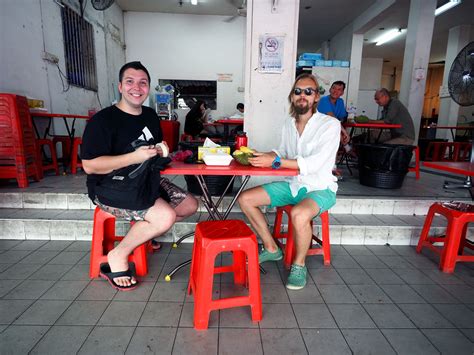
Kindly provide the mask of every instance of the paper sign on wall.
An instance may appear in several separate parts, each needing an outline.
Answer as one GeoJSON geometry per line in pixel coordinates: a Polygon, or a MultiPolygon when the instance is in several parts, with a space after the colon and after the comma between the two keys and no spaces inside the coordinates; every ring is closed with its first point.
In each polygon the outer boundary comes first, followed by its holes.
{"type": "Polygon", "coordinates": [[[284,39],[284,35],[276,35],[267,34],[259,36],[259,62],[258,71],[262,73],[282,73],[283,69],[283,59],[284,39]]]}
{"type": "Polygon", "coordinates": [[[233,74],[228,74],[218,73],[217,76],[217,81],[220,82],[232,82],[233,80],[233,74]]]}

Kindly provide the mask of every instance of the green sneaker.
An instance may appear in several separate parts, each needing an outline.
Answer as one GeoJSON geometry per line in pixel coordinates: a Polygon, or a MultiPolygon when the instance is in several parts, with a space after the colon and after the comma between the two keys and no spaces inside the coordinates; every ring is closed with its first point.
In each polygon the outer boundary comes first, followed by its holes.
{"type": "Polygon", "coordinates": [[[272,253],[268,251],[263,247],[260,253],[259,254],[258,261],[259,259],[259,264],[269,261],[277,261],[282,260],[283,256],[282,250],[279,247],[276,252],[272,253]]]}
{"type": "Polygon", "coordinates": [[[301,266],[296,264],[292,264],[291,266],[290,273],[287,280],[286,287],[287,288],[291,290],[299,290],[305,287],[307,280],[307,270],[306,266],[301,266]]]}

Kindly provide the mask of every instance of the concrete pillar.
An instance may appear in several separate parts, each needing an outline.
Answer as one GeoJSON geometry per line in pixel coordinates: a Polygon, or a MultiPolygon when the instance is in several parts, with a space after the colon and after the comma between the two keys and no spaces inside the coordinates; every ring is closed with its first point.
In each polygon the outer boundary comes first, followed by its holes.
{"type": "Polygon", "coordinates": [[[415,127],[415,141],[417,141],[420,126],[422,110],[424,101],[424,96],[427,72],[434,25],[434,13],[437,4],[437,0],[411,0],[405,48],[401,85],[399,99],[407,108],[413,119],[415,127]]]}
{"type": "MultiPolygon", "coordinates": [[[[350,63],[350,69],[349,80],[347,86],[347,99],[346,106],[349,107],[351,103],[357,107],[358,97],[360,78],[362,58],[363,43],[364,41],[363,34],[356,34],[356,33],[352,35],[352,41],[350,63]]],[[[359,110],[356,114],[360,114],[359,110]]]]}
{"type": "Polygon", "coordinates": [[[269,151],[278,147],[281,139],[280,130],[284,121],[289,119],[288,111],[289,107],[287,98],[295,78],[299,13],[299,0],[289,1],[260,1],[250,0],[247,5],[247,25],[245,92],[245,115],[244,128],[247,133],[250,146],[260,151],[269,151]],[[282,68],[282,73],[266,73],[259,71],[259,59],[260,53],[259,42],[260,36],[269,34],[284,38],[279,45],[283,45],[282,68]],[[271,6],[275,3],[276,7],[271,6]]]}
{"type": "MultiPolygon", "coordinates": [[[[450,69],[454,60],[459,52],[469,43],[472,26],[466,25],[462,25],[450,29],[449,34],[446,55],[442,87],[440,90],[440,104],[438,120],[438,125],[443,126],[456,126],[458,122],[458,118],[460,115],[460,106],[453,100],[451,98],[448,91],[448,82],[450,69]]],[[[449,130],[437,130],[437,138],[442,138],[452,140],[452,136],[449,130]]],[[[468,121],[473,117],[466,117],[468,121]]]]}

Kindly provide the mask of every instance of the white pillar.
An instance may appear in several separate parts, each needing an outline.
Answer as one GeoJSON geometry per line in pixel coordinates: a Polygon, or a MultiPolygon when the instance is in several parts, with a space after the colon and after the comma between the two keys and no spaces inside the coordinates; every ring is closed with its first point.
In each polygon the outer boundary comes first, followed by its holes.
{"type": "Polygon", "coordinates": [[[291,1],[258,1],[250,0],[247,5],[247,26],[245,92],[245,116],[244,127],[249,139],[249,146],[260,151],[268,151],[278,147],[280,140],[280,130],[284,121],[289,119],[287,98],[292,85],[295,79],[296,67],[297,44],[299,13],[299,0],[291,1]],[[283,64],[282,73],[264,73],[259,71],[259,36],[269,34],[277,36],[283,36],[283,54],[282,58],[283,64]],[[277,4],[275,8],[271,7],[273,3],[277,4]]]}
{"type": "MultiPolygon", "coordinates": [[[[448,82],[450,69],[454,60],[463,47],[465,47],[469,42],[470,38],[471,26],[467,25],[462,25],[450,29],[449,34],[446,55],[442,87],[440,90],[440,104],[438,120],[438,125],[443,126],[456,126],[460,112],[460,106],[454,101],[451,98],[448,91],[448,82]]],[[[452,136],[449,130],[441,130],[437,130],[437,137],[452,140],[452,136]]],[[[472,117],[468,117],[469,121],[472,117]]]]}
{"type": "MultiPolygon", "coordinates": [[[[355,105],[357,108],[358,97],[360,78],[363,46],[364,38],[363,40],[364,34],[353,34],[352,37],[351,53],[350,62],[350,69],[349,80],[347,84],[347,99],[346,106],[355,105]]],[[[361,113],[358,110],[357,114],[361,113]]]]}
{"type": "Polygon", "coordinates": [[[411,0],[405,48],[401,85],[399,99],[407,108],[413,118],[415,129],[415,142],[417,141],[421,119],[423,105],[426,80],[434,23],[434,13],[437,4],[437,0],[411,0]]]}

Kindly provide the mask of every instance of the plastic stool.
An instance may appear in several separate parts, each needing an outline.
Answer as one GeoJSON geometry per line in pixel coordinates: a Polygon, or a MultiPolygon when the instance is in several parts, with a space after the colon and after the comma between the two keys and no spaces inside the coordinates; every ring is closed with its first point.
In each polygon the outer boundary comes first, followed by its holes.
{"type": "Polygon", "coordinates": [[[37,143],[40,156],[41,158],[41,151],[43,146],[48,146],[50,150],[51,158],[52,162],[50,164],[46,164],[46,165],[42,163],[42,170],[45,171],[50,170],[54,170],[56,175],[59,175],[59,170],[57,160],[57,156],[55,147],[52,140],[48,139],[37,139],[36,141],[37,143]]]}
{"type": "Polygon", "coordinates": [[[427,247],[433,251],[440,255],[440,262],[439,267],[443,272],[448,273],[454,272],[456,262],[461,261],[474,262],[474,255],[463,255],[464,248],[474,249],[474,247],[466,240],[467,228],[469,222],[474,222],[474,205],[470,205],[463,203],[450,202],[452,203],[435,203],[431,205],[427,215],[425,221],[416,250],[419,254],[423,247],[427,247]],[[445,236],[431,237],[428,235],[433,218],[436,213],[447,217],[448,223],[445,236]],[[445,243],[441,248],[432,244],[437,242],[445,243]]]}
{"type": "Polygon", "coordinates": [[[68,136],[54,136],[53,139],[53,143],[56,148],[57,143],[61,143],[62,153],[62,160],[64,165],[66,164],[65,162],[69,159],[71,151],[71,138],[68,136]]]}
{"type": "Polygon", "coordinates": [[[417,181],[420,177],[420,168],[419,163],[420,159],[419,154],[419,148],[418,146],[414,146],[413,148],[415,153],[415,166],[413,167],[409,167],[408,170],[410,172],[415,172],[416,178],[417,181]]]}
{"type": "Polygon", "coordinates": [[[234,307],[251,306],[252,321],[257,322],[262,319],[262,309],[260,283],[260,273],[258,261],[258,246],[256,237],[252,231],[242,220],[226,220],[224,221],[207,221],[198,223],[195,230],[195,235],[188,293],[194,292],[194,328],[200,330],[208,328],[210,311],[234,307]],[[248,285],[249,292],[247,296],[233,297],[215,300],[212,299],[213,279],[214,274],[224,273],[231,271],[234,275],[234,284],[248,285]],[[219,253],[233,251],[233,264],[228,266],[214,267],[216,257],[219,253]],[[246,269],[246,255],[248,264],[246,269]]]}
{"type": "Polygon", "coordinates": [[[71,171],[72,175],[77,173],[77,169],[78,167],[82,168],[82,162],[78,160],[79,147],[82,143],[82,138],[74,138],[73,140],[73,144],[71,156],[71,164],[70,162],[71,167],[71,171]]]}
{"type": "MultiPolygon", "coordinates": [[[[95,208],[92,239],[89,274],[90,278],[95,278],[99,276],[100,268],[100,264],[108,262],[107,257],[108,252],[114,248],[115,242],[120,242],[124,237],[115,235],[115,224],[116,218],[111,214],[102,210],[98,207],[95,208]]],[[[134,263],[137,276],[145,276],[148,272],[146,250],[147,252],[147,243],[144,243],[135,249],[129,257],[128,261],[134,263]]]]}
{"type": "MultiPolygon", "coordinates": [[[[277,213],[275,219],[274,226],[273,237],[278,245],[284,252],[284,264],[286,268],[290,268],[296,253],[294,245],[293,227],[292,224],[291,215],[292,205],[287,205],[285,206],[277,207],[277,213]],[[288,220],[288,232],[282,232],[282,225],[283,213],[286,213],[288,220]],[[286,243],[285,245],[279,240],[285,238],[286,238],[286,243]]],[[[322,247],[318,248],[312,248],[313,244],[311,243],[310,249],[308,250],[307,255],[323,255],[324,265],[330,265],[330,249],[329,226],[329,217],[328,210],[320,214],[322,225],[322,240],[313,234],[311,239],[315,241],[322,247]]],[[[313,226],[313,222],[311,220],[311,227],[313,226]]]]}

